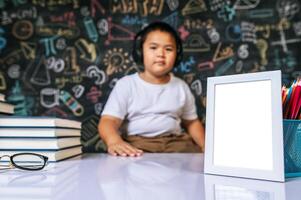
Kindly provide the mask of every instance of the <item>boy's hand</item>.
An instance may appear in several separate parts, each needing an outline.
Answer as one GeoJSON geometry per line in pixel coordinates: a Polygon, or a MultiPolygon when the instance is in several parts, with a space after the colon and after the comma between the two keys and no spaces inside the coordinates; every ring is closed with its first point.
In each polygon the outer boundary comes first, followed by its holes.
{"type": "Polygon", "coordinates": [[[129,157],[141,156],[143,153],[143,151],[134,147],[126,142],[124,141],[117,141],[119,142],[113,143],[108,145],[108,153],[114,156],[131,156],[129,157]]]}

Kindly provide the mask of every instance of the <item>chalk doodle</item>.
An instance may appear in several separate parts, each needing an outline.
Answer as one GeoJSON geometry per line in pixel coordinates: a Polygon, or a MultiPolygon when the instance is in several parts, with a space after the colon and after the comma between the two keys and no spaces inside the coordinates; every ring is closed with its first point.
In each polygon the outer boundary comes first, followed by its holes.
{"type": "Polygon", "coordinates": [[[186,30],[184,26],[182,26],[178,29],[179,35],[180,33],[180,37],[182,40],[186,40],[186,39],[189,35],[190,33],[186,30]]]}
{"type": "Polygon", "coordinates": [[[234,63],[234,59],[231,58],[227,60],[220,68],[215,71],[215,75],[218,76],[224,75],[233,65],[234,63]]]}
{"type": "Polygon", "coordinates": [[[38,16],[36,23],[36,28],[39,27],[44,26],[44,24],[45,24],[43,19],[42,16],[38,16]]]}
{"type": "Polygon", "coordinates": [[[224,1],[226,0],[212,0],[210,1],[209,2],[210,6],[210,10],[212,11],[216,11],[220,9],[226,5],[230,5],[230,1],[228,0],[224,1]]]}
{"type": "Polygon", "coordinates": [[[73,47],[67,47],[63,54],[63,57],[65,61],[65,67],[64,74],[76,74],[80,72],[80,67],[77,62],[76,49],[73,47]]]}
{"type": "Polygon", "coordinates": [[[200,96],[202,93],[202,84],[200,80],[196,80],[190,85],[192,86],[190,86],[192,90],[196,93],[197,96],[200,96]]]}
{"type": "Polygon", "coordinates": [[[6,38],[2,36],[5,32],[3,28],[0,27],[0,53],[1,51],[1,50],[5,48],[7,43],[6,39],[4,39],[6,38]]]}
{"type": "Polygon", "coordinates": [[[33,72],[31,77],[30,78],[30,82],[37,85],[42,86],[46,86],[50,84],[51,82],[49,71],[47,68],[46,63],[45,57],[43,55],[39,60],[37,65],[36,66],[34,60],[31,64],[31,67],[28,68],[34,68],[34,72],[33,72]]]}
{"type": "Polygon", "coordinates": [[[79,8],[80,4],[80,0],[61,0],[57,1],[53,0],[32,0],[32,4],[35,5],[42,7],[49,7],[47,8],[52,9],[59,6],[69,6],[74,9],[79,8]]]}
{"type": "Polygon", "coordinates": [[[20,65],[16,64],[12,64],[14,65],[9,66],[7,73],[10,78],[15,79],[16,79],[20,78],[21,72],[20,65]]]}
{"type": "Polygon", "coordinates": [[[226,22],[232,21],[234,18],[235,14],[235,10],[231,7],[229,5],[225,5],[218,11],[217,15],[218,14],[217,16],[222,19],[226,22]]]}
{"type": "Polygon", "coordinates": [[[184,24],[185,28],[190,29],[196,29],[201,30],[205,28],[212,29],[210,28],[214,28],[214,23],[212,19],[203,20],[199,19],[185,19],[184,24]]]}
{"type": "Polygon", "coordinates": [[[259,31],[265,38],[269,38],[271,34],[271,32],[276,30],[277,31],[282,32],[280,31],[288,30],[291,26],[290,22],[286,19],[284,18],[280,20],[279,23],[275,24],[257,25],[255,25],[257,34],[259,31]]]}
{"type": "Polygon", "coordinates": [[[97,66],[93,65],[91,66],[89,66],[86,71],[88,77],[91,78],[95,78],[97,79],[93,82],[97,85],[100,85],[104,83],[106,80],[106,75],[104,71],[99,69],[97,66]]]}
{"type": "MultiPolygon", "coordinates": [[[[148,0],[144,2],[142,7],[143,9],[141,10],[140,8],[140,12],[142,16],[155,15],[160,15],[162,13],[164,5],[164,0],[148,0]]],[[[141,6],[140,7],[141,9],[141,6]]]]}
{"type": "Polygon", "coordinates": [[[254,23],[247,22],[243,21],[242,23],[241,21],[241,38],[242,42],[249,42],[256,43],[257,38],[256,33],[256,28],[254,23]]]}
{"type": "Polygon", "coordinates": [[[83,80],[83,75],[81,74],[76,74],[74,75],[68,76],[56,77],[55,80],[55,84],[59,89],[63,88],[68,84],[66,83],[71,84],[78,84],[82,82],[83,80]]]}
{"type": "Polygon", "coordinates": [[[59,95],[59,99],[70,109],[75,116],[82,116],[84,113],[84,109],[82,105],[68,92],[63,90],[61,90],[59,95]]]}
{"type": "Polygon", "coordinates": [[[47,108],[51,108],[55,106],[59,105],[59,91],[58,89],[50,88],[43,88],[40,92],[40,102],[42,106],[47,108]]]}
{"type": "Polygon", "coordinates": [[[285,34],[283,30],[281,30],[280,33],[280,41],[275,41],[271,42],[272,47],[273,46],[277,45],[281,45],[283,47],[283,51],[286,52],[288,52],[288,48],[287,44],[296,43],[297,43],[301,42],[301,38],[287,39],[286,40],[285,34]]]}
{"type": "Polygon", "coordinates": [[[62,37],[66,38],[71,39],[78,37],[80,33],[80,31],[78,27],[70,27],[66,25],[60,24],[54,24],[56,25],[48,24],[42,24],[44,25],[36,26],[35,29],[35,33],[42,36],[47,37],[59,36],[62,37]]]}
{"type": "Polygon", "coordinates": [[[202,0],[189,0],[186,4],[182,10],[182,15],[184,16],[198,13],[206,11],[207,9],[205,2],[202,0]]]}
{"type": "Polygon", "coordinates": [[[125,0],[121,1],[111,1],[110,4],[110,9],[112,13],[120,13],[127,14],[131,13],[133,14],[138,12],[138,5],[136,0],[128,0],[124,1],[125,0]]]}
{"type": "Polygon", "coordinates": [[[80,58],[89,62],[97,62],[97,49],[95,45],[95,44],[87,42],[87,40],[81,38],[75,42],[75,46],[76,46],[80,53],[80,58]]]}
{"type": "Polygon", "coordinates": [[[104,35],[108,34],[109,24],[108,26],[108,21],[105,19],[100,19],[97,23],[98,32],[100,35],[104,35]]]}
{"type": "Polygon", "coordinates": [[[55,55],[57,54],[54,43],[55,39],[56,39],[60,36],[55,35],[57,36],[54,36],[47,38],[40,39],[40,43],[44,44],[44,46],[46,50],[46,57],[48,57],[50,55],[55,55]]]}
{"type": "Polygon", "coordinates": [[[282,69],[287,72],[293,72],[297,64],[297,60],[296,59],[293,55],[291,51],[286,52],[285,54],[281,54],[279,50],[280,49],[274,49],[274,64],[276,69],[282,69]]]}
{"type": "Polygon", "coordinates": [[[266,53],[268,49],[268,45],[266,41],[267,40],[262,39],[258,39],[256,45],[259,51],[261,58],[260,64],[263,65],[267,65],[268,63],[268,62],[267,58],[266,53]]]}
{"type": "Polygon", "coordinates": [[[232,25],[232,23],[230,24],[226,27],[226,38],[231,41],[234,42],[238,42],[240,41],[242,36],[241,29],[240,25],[238,24],[233,23],[232,25]]]}
{"type": "Polygon", "coordinates": [[[26,59],[31,60],[35,59],[36,53],[36,46],[38,46],[34,43],[28,42],[20,42],[20,46],[24,56],[25,56],[26,59]]]}
{"type": "Polygon", "coordinates": [[[100,115],[102,111],[103,107],[103,104],[101,103],[95,103],[94,106],[95,113],[96,115],[100,115]]]}
{"type": "Polygon", "coordinates": [[[187,39],[184,43],[183,46],[184,52],[205,52],[210,50],[210,46],[204,39],[201,35],[197,34],[190,34],[187,39]]]}
{"type": "Polygon", "coordinates": [[[98,90],[99,89],[95,86],[92,86],[89,91],[89,92],[86,93],[86,98],[91,102],[94,104],[95,104],[100,100],[98,99],[102,96],[102,92],[98,90]]]}
{"type": "Polygon", "coordinates": [[[172,11],[176,10],[179,6],[179,0],[166,0],[166,2],[170,10],[171,11],[172,11]]]}
{"type": "Polygon", "coordinates": [[[116,24],[112,22],[112,18],[110,16],[108,19],[108,38],[105,43],[105,44],[109,45],[111,42],[112,41],[122,41],[133,40],[135,36],[135,33],[124,27],[120,25],[116,24]],[[115,34],[112,33],[114,32],[115,34]]]}
{"type": "Polygon", "coordinates": [[[57,49],[62,50],[66,48],[67,47],[66,40],[63,38],[59,38],[58,40],[57,38],[56,44],[57,45],[55,45],[57,49]]]}
{"type": "Polygon", "coordinates": [[[13,86],[10,90],[7,99],[8,102],[14,105],[14,113],[17,115],[25,116],[29,116],[32,115],[32,109],[34,105],[34,99],[28,95],[25,96],[25,95],[22,90],[19,80],[16,80],[13,86]]]}
{"type": "Polygon", "coordinates": [[[110,2],[110,6],[109,6],[112,13],[132,14],[138,14],[142,16],[147,16],[150,14],[159,15],[162,13],[163,5],[164,0],[145,0],[141,1],[133,0],[124,0],[120,1],[116,1],[110,2]]]}
{"type": "Polygon", "coordinates": [[[61,15],[57,16],[50,16],[50,21],[52,22],[59,23],[63,23],[67,22],[68,26],[71,27],[76,25],[75,16],[74,12],[66,12],[61,15]]]}
{"type": "Polygon", "coordinates": [[[182,61],[179,65],[178,67],[174,68],[174,71],[177,72],[188,73],[192,71],[192,68],[193,66],[196,62],[194,58],[195,57],[190,56],[189,58],[190,59],[186,61],[182,61]]]}
{"type": "Polygon", "coordinates": [[[242,72],[243,68],[243,61],[242,60],[238,60],[236,63],[235,68],[235,72],[238,73],[242,72]]]}
{"type": "Polygon", "coordinates": [[[207,33],[210,39],[212,44],[214,44],[220,41],[220,35],[216,30],[215,28],[212,28],[208,30],[207,33]]]}
{"type": "Polygon", "coordinates": [[[95,24],[94,23],[92,18],[86,17],[84,19],[84,23],[87,33],[88,31],[88,35],[90,39],[90,41],[91,39],[94,43],[98,41],[98,36],[95,24]]]}
{"type": "Polygon", "coordinates": [[[206,61],[208,62],[199,63],[198,66],[199,71],[211,70],[214,69],[214,63],[210,61],[206,61]]]}
{"type": "Polygon", "coordinates": [[[178,18],[179,20],[178,12],[175,12],[170,15],[164,18],[163,21],[169,24],[175,29],[177,29],[179,22],[178,18]]]}
{"type": "MultiPolygon", "coordinates": [[[[98,128],[97,130],[98,125],[99,117],[94,115],[90,115],[90,116],[84,119],[82,123],[82,132],[81,130],[82,136],[82,143],[85,149],[86,148],[92,148],[91,152],[92,151],[96,151],[101,149],[96,149],[97,144],[100,142],[98,132],[98,128]]],[[[98,148],[102,148],[102,150],[105,150],[105,146],[101,147],[98,146],[98,148]]]]}
{"type": "Polygon", "coordinates": [[[248,13],[248,15],[249,17],[254,19],[255,18],[259,18],[257,19],[272,17],[275,15],[274,12],[274,10],[272,9],[259,9],[255,10],[250,10],[248,13]]]}
{"type": "MultiPolygon", "coordinates": [[[[147,24],[147,18],[143,18],[141,19],[140,17],[136,16],[132,17],[132,16],[127,15],[122,19],[121,23],[124,25],[143,25],[147,24]]],[[[106,30],[106,34],[108,31],[107,25],[108,26],[106,23],[104,28],[107,28],[103,30],[106,30]]],[[[166,21],[165,19],[164,21],[166,21]]]]}
{"type": "Polygon", "coordinates": [[[301,36],[301,21],[297,22],[293,24],[294,31],[297,36],[301,36]]]}
{"type": "Polygon", "coordinates": [[[237,10],[246,10],[255,8],[259,5],[260,1],[261,0],[236,0],[236,2],[234,4],[234,8],[237,10]]]}
{"type": "Polygon", "coordinates": [[[51,57],[47,59],[45,64],[46,64],[47,69],[51,69],[55,72],[58,73],[63,71],[65,67],[65,63],[63,59],[59,58],[60,59],[56,59],[55,57],[51,57]]]}
{"type": "Polygon", "coordinates": [[[227,59],[233,56],[234,54],[232,47],[230,46],[223,48],[221,48],[222,44],[223,43],[220,43],[218,44],[216,49],[212,60],[213,62],[217,62],[221,61],[225,59],[227,59]]]}
{"type": "Polygon", "coordinates": [[[23,40],[29,39],[33,34],[33,26],[31,22],[27,20],[23,20],[16,22],[13,26],[12,30],[12,34],[18,39],[23,40]]]}
{"type": "Polygon", "coordinates": [[[249,46],[247,44],[243,44],[239,46],[238,51],[237,53],[239,58],[244,59],[248,58],[250,53],[249,52],[248,48],[249,46]]]}
{"type": "Polygon", "coordinates": [[[282,18],[292,19],[295,15],[295,14],[299,12],[300,8],[300,5],[298,0],[278,0],[276,4],[277,10],[279,14],[282,18]]]}
{"type": "Polygon", "coordinates": [[[7,88],[7,86],[5,78],[2,72],[0,70],[0,90],[6,90],[7,88]]]}
{"type": "Polygon", "coordinates": [[[13,21],[10,17],[6,11],[2,11],[0,21],[1,19],[0,23],[1,21],[1,25],[7,25],[12,23],[13,21]]]}
{"type": "Polygon", "coordinates": [[[189,84],[191,84],[194,78],[195,78],[195,74],[193,73],[188,73],[190,74],[185,74],[183,77],[183,78],[185,81],[186,82],[189,84]]]}
{"type": "Polygon", "coordinates": [[[91,10],[91,13],[92,17],[95,17],[98,10],[103,16],[105,13],[106,13],[104,8],[99,1],[95,0],[91,0],[90,6],[91,10]]]}
{"type": "Polygon", "coordinates": [[[82,85],[76,85],[72,87],[72,91],[74,92],[75,99],[76,97],[77,99],[81,97],[83,94],[85,90],[84,86],[82,85]]]}
{"type": "Polygon", "coordinates": [[[118,78],[114,78],[110,81],[109,86],[111,89],[114,87],[118,80],[118,78]]]}
{"type": "Polygon", "coordinates": [[[128,52],[124,52],[122,48],[116,49],[118,48],[113,48],[112,50],[108,50],[108,51],[105,56],[104,60],[104,64],[107,66],[106,73],[109,76],[113,74],[113,73],[125,71],[125,70],[130,62],[128,52]]]}

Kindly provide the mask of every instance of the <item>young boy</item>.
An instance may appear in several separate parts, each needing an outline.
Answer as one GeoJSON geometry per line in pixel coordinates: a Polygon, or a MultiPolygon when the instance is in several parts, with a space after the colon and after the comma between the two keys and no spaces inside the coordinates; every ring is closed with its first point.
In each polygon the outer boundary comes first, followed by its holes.
{"type": "Polygon", "coordinates": [[[155,22],[150,24],[137,34],[134,41],[133,56],[134,60],[138,63],[142,63],[144,68],[142,72],[126,76],[122,78],[118,81],[113,89],[102,113],[98,129],[101,137],[108,147],[108,153],[117,156],[140,156],[144,152],[201,152],[204,147],[204,129],[196,113],[195,100],[189,88],[185,82],[178,78],[171,75],[170,73],[175,66],[181,61],[182,53],[182,45],[181,40],[174,29],[166,23],[160,22],[155,22]],[[126,132],[120,133],[121,124],[126,132]],[[186,129],[187,133],[182,131],[181,124],[186,129]]]}

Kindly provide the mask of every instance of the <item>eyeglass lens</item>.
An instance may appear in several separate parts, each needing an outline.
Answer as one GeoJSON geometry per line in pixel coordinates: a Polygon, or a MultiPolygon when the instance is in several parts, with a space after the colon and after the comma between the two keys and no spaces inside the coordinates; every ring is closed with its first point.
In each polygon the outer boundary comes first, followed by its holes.
{"type": "Polygon", "coordinates": [[[13,156],[12,157],[12,161],[15,166],[21,168],[31,170],[35,170],[43,168],[45,165],[45,161],[43,157],[38,155],[32,154],[18,154],[13,156]]]}

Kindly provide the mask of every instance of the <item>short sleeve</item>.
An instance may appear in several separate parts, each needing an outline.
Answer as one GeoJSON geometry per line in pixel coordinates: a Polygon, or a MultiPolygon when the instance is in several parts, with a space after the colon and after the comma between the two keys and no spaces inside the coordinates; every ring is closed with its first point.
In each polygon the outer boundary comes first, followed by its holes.
{"type": "Polygon", "coordinates": [[[112,91],[106,103],[103,111],[101,115],[108,115],[119,118],[123,120],[125,117],[128,111],[128,103],[130,95],[130,91],[129,84],[127,79],[123,78],[118,81],[117,82],[112,91]]]}
{"type": "Polygon", "coordinates": [[[195,99],[190,89],[186,83],[185,82],[185,87],[184,85],[186,97],[185,99],[185,103],[183,108],[183,112],[182,113],[181,118],[185,120],[193,120],[198,118],[196,110],[195,99]]]}

